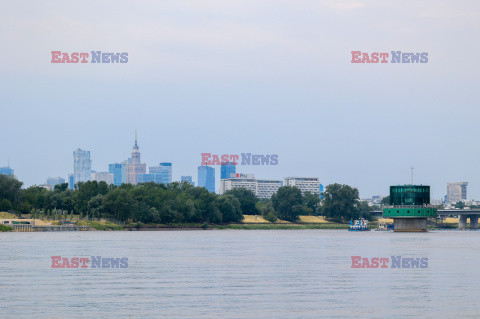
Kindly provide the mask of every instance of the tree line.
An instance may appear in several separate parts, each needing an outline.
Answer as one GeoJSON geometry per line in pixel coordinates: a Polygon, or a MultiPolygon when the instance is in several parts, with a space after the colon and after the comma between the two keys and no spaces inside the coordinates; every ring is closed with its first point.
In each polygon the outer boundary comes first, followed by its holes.
{"type": "Polygon", "coordinates": [[[333,184],[327,186],[321,201],[318,195],[306,192],[303,195],[299,188],[288,186],[281,187],[270,199],[258,199],[252,191],[241,188],[228,191],[223,195],[212,193],[202,187],[195,187],[186,182],[175,182],[168,184],[145,183],[136,185],[124,184],[117,186],[95,181],[79,182],[72,191],[67,184],[56,185],[52,191],[38,186],[32,186],[24,189],[22,182],[10,176],[0,175],[0,211],[9,211],[22,214],[32,214],[33,217],[58,215],[58,211],[63,215],[79,215],[84,218],[103,218],[124,222],[133,222],[165,224],[174,223],[212,223],[216,224],[238,222],[243,219],[243,214],[254,215],[261,215],[266,219],[273,222],[279,219],[296,222],[300,215],[322,215],[333,221],[344,222],[362,216],[368,218],[370,209],[366,203],[359,201],[358,190],[347,185],[333,184]]]}

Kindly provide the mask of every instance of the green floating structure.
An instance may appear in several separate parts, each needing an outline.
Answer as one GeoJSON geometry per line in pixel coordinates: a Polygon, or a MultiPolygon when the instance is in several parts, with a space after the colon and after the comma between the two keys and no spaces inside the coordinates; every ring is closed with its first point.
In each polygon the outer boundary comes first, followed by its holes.
{"type": "Polygon", "coordinates": [[[427,231],[427,218],[435,218],[437,215],[437,209],[430,206],[430,186],[420,185],[400,185],[398,186],[390,186],[390,198],[389,207],[383,209],[383,218],[394,218],[394,232],[423,232],[427,231]]]}

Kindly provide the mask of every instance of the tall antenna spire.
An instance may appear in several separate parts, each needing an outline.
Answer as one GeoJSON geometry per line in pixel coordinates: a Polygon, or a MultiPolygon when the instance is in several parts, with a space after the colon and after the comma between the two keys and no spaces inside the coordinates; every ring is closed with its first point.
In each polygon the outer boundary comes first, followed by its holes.
{"type": "Polygon", "coordinates": [[[414,183],[414,166],[411,166],[411,185],[415,184],[414,183]]]}
{"type": "Polygon", "coordinates": [[[135,129],[135,145],[137,145],[137,129],[135,129]]]}

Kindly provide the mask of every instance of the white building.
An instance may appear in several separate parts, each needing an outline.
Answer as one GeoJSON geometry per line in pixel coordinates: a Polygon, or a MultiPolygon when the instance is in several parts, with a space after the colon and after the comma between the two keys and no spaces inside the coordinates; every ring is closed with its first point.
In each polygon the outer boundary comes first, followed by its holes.
{"type": "Polygon", "coordinates": [[[253,174],[237,174],[237,177],[225,179],[221,179],[220,182],[220,195],[223,195],[226,191],[231,190],[237,188],[245,188],[252,191],[252,192],[256,193],[256,182],[255,178],[253,174]]]}
{"type": "Polygon", "coordinates": [[[256,187],[256,195],[258,198],[265,199],[271,198],[272,195],[277,192],[280,187],[282,186],[282,182],[279,180],[257,180],[256,187]]]}
{"type": "Polygon", "coordinates": [[[284,177],[284,182],[283,186],[294,186],[300,189],[303,195],[307,191],[312,193],[313,194],[319,194],[320,192],[320,183],[318,178],[312,177],[286,177],[285,179],[284,177]]]}
{"type": "Polygon", "coordinates": [[[468,182],[458,182],[454,183],[447,183],[447,192],[446,201],[447,203],[451,203],[453,204],[460,201],[465,201],[467,198],[467,190],[468,182]]]}
{"type": "Polygon", "coordinates": [[[262,198],[271,198],[272,195],[277,192],[282,185],[281,181],[277,180],[256,180],[253,174],[236,174],[237,177],[233,177],[226,179],[220,179],[220,195],[224,194],[226,191],[238,188],[244,188],[252,191],[257,197],[262,198]]]}
{"type": "Polygon", "coordinates": [[[106,172],[92,172],[90,175],[90,180],[99,182],[103,181],[109,185],[114,183],[114,174],[113,174],[106,172]]]}

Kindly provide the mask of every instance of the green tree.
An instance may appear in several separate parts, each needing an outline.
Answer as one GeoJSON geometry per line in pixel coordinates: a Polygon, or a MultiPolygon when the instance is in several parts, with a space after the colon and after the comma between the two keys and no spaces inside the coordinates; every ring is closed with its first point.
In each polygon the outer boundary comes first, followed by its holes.
{"type": "Polygon", "coordinates": [[[318,215],[318,209],[320,201],[318,194],[316,194],[306,191],[308,192],[305,192],[302,198],[303,200],[304,210],[307,215],[318,215]]]}
{"type": "Polygon", "coordinates": [[[299,216],[303,212],[302,201],[302,195],[300,189],[296,187],[288,186],[284,186],[279,188],[277,192],[272,197],[272,203],[275,210],[276,214],[280,219],[289,221],[294,222],[298,220],[299,216]]]}
{"type": "Polygon", "coordinates": [[[389,205],[390,197],[389,195],[385,197],[381,200],[380,204],[383,205],[389,205]]]}
{"type": "MultiPolygon", "coordinates": [[[[20,201],[22,193],[22,188],[23,183],[19,181],[14,177],[9,176],[5,175],[0,175],[0,201],[4,200],[7,200],[12,206],[8,209],[13,209],[20,201]]],[[[5,205],[8,203],[5,201],[5,205]]]]}
{"type": "Polygon", "coordinates": [[[256,207],[256,205],[259,200],[253,191],[243,188],[236,188],[225,192],[225,195],[232,195],[237,198],[241,206],[242,214],[251,215],[255,215],[260,214],[256,207]]]}
{"type": "Polygon", "coordinates": [[[325,217],[335,221],[345,222],[359,217],[360,213],[358,205],[359,195],[358,189],[336,183],[327,186],[323,196],[323,200],[322,211],[325,217]]]}

